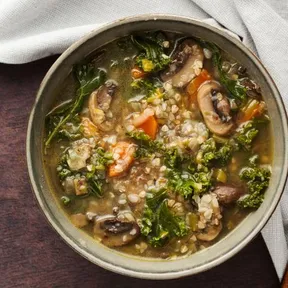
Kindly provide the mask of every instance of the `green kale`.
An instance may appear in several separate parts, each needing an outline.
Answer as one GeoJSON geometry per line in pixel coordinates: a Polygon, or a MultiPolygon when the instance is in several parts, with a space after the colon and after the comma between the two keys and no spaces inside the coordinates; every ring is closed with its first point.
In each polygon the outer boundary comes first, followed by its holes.
{"type": "Polygon", "coordinates": [[[154,92],[155,88],[155,85],[154,87],[153,82],[147,79],[136,79],[131,83],[131,87],[136,90],[141,91],[147,92],[145,93],[148,94],[148,95],[154,92]]]}
{"type": "Polygon", "coordinates": [[[163,89],[163,85],[162,84],[159,80],[158,78],[147,79],[141,78],[143,79],[135,79],[131,84],[131,86],[138,94],[144,97],[140,99],[146,98],[148,102],[152,102],[154,100],[158,98],[159,99],[163,97],[164,97],[163,89]]]}
{"type": "Polygon", "coordinates": [[[174,215],[168,207],[167,201],[163,201],[157,209],[155,217],[155,221],[153,227],[152,235],[149,235],[148,240],[150,244],[154,247],[161,247],[167,243],[171,239],[174,237],[182,237],[188,234],[188,229],[184,220],[180,217],[174,215]]]}
{"type": "Polygon", "coordinates": [[[157,88],[159,88],[163,87],[161,82],[160,82],[158,78],[153,78],[148,80],[148,79],[143,78],[141,79],[136,79],[131,83],[131,87],[136,90],[140,91],[144,93],[148,96],[150,96],[154,93],[157,88]]]}
{"type": "Polygon", "coordinates": [[[187,159],[184,155],[180,154],[178,150],[176,148],[174,149],[167,149],[164,154],[164,163],[166,166],[167,167],[171,169],[180,168],[185,160],[189,161],[191,159],[187,159]]]}
{"type": "Polygon", "coordinates": [[[102,147],[98,147],[98,148],[94,150],[90,160],[89,166],[89,170],[73,171],[71,170],[67,162],[69,158],[68,150],[65,151],[58,164],[57,169],[58,176],[60,181],[64,181],[68,177],[76,177],[80,176],[80,177],[85,179],[87,184],[87,189],[88,193],[83,195],[77,196],[76,195],[63,198],[62,201],[64,205],[68,204],[75,199],[87,197],[92,196],[99,198],[103,197],[103,185],[105,182],[105,170],[108,165],[113,163],[113,158],[111,153],[105,151],[102,147]],[[67,200],[69,197],[70,201],[67,200]]]}
{"type": "Polygon", "coordinates": [[[166,190],[162,189],[158,191],[152,191],[149,193],[147,193],[145,206],[141,223],[141,234],[147,237],[149,243],[154,247],[161,247],[167,243],[171,238],[176,237],[183,237],[188,233],[188,229],[186,225],[184,220],[180,217],[174,215],[170,209],[168,208],[166,190]]]}
{"type": "Polygon", "coordinates": [[[155,216],[154,212],[156,211],[160,204],[167,197],[167,193],[166,189],[161,189],[157,191],[152,190],[148,193],[146,195],[146,201],[145,208],[143,214],[143,216],[141,222],[141,234],[145,236],[148,236],[152,231],[152,226],[154,221],[155,223],[155,216]]]}
{"type": "Polygon", "coordinates": [[[181,195],[185,198],[187,198],[192,195],[197,194],[197,195],[202,194],[206,192],[210,189],[211,185],[211,177],[210,173],[204,172],[194,172],[193,174],[186,171],[186,172],[182,174],[181,170],[171,169],[167,169],[166,176],[168,179],[168,187],[172,192],[177,193],[181,195]]]}
{"type": "Polygon", "coordinates": [[[82,130],[80,117],[77,116],[79,115],[75,115],[69,122],[65,123],[58,132],[56,136],[57,138],[61,139],[65,139],[72,140],[70,141],[76,140],[82,137],[82,130]]]}
{"type": "Polygon", "coordinates": [[[223,69],[223,62],[220,49],[219,48],[216,44],[201,40],[197,40],[201,46],[206,48],[210,50],[212,53],[213,57],[212,57],[214,65],[216,66],[219,73],[220,81],[223,86],[230,92],[228,96],[229,97],[236,100],[241,104],[245,101],[247,97],[246,93],[246,89],[241,83],[237,78],[237,80],[231,79],[223,69]]]}
{"type": "Polygon", "coordinates": [[[164,159],[164,163],[167,167],[174,168],[183,164],[191,164],[192,158],[188,156],[180,154],[176,148],[171,148],[167,149],[161,141],[153,140],[145,133],[142,131],[136,130],[128,133],[127,132],[127,136],[133,139],[138,146],[136,152],[136,158],[147,158],[151,156],[151,154],[155,153],[162,154],[164,159]]]}
{"type": "Polygon", "coordinates": [[[70,198],[67,196],[63,196],[62,195],[61,200],[64,206],[68,206],[71,202],[71,198],[70,198]]]}
{"type": "Polygon", "coordinates": [[[197,162],[202,164],[206,166],[209,165],[212,161],[216,159],[216,144],[214,139],[212,138],[210,138],[207,140],[201,145],[196,157],[197,162]]]}
{"type": "Polygon", "coordinates": [[[163,42],[161,39],[160,41],[151,34],[147,34],[144,36],[131,36],[132,42],[135,46],[141,53],[136,57],[136,63],[139,67],[143,69],[144,72],[157,72],[164,69],[171,61],[170,57],[165,54],[162,44],[163,42]]]}
{"type": "Polygon", "coordinates": [[[73,171],[71,171],[67,162],[68,158],[68,154],[66,153],[64,153],[60,159],[60,160],[56,169],[57,171],[58,176],[61,181],[63,181],[66,177],[71,176],[74,174],[73,171]]]}
{"type": "Polygon", "coordinates": [[[92,155],[90,161],[92,165],[92,169],[99,170],[105,170],[106,167],[114,162],[112,153],[110,152],[106,152],[102,147],[98,147],[92,155]]]}
{"type": "Polygon", "coordinates": [[[145,133],[143,131],[135,130],[136,131],[129,132],[128,131],[127,136],[133,139],[138,146],[137,148],[135,157],[138,158],[146,158],[150,156],[152,154],[156,152],[160,152],[164,151],[164,146],[161,142],[153,140],[145,133]]]}
{"type": "Polygon", "coordinates": [[[220,81],[230,93],[229,92],[228,97],[238,100],[241,104],[245,101],[247,97],[246,93],[246,89],[241,83],[238,79],[236,80],[231,79],[223,69],[222,66],[222,59],[221,54],[219,50],[217,51],[215,50],[213,54],[213,60],[214,64],[217,68],[219,73],[220,81]]]}
{"type": "Polygon", "coordinates": [[[240,207],[245,208],[259,208],[259,207],[263,201],[264,197],[264,193],[269,184],[270,176],[271,178],[271,174],[270,169],[253,166],[255,167],[246,167],[242,168],[239,175],[241,180],[245,181],[247,185],[250,194],[246,196],[239,199],[237,203],[240,207]]]}
{"type": "Polygon", "coordinates": [[[210,138],[207,140],[202,144],[196,157],[197,162],[205,166],[209,166],[210,164],[214,164],[216,163],[221,165],[219,166],[225,166],[230,159],[231,159],[233,150],[232,146],[228,143],[227,143],[222,146],[217,150],[216,143],[214,139],[210,138]]]}
{"type": "Polygon", "coordinates": [[[218,163],[222,166],[224,166],[231,160],[233,149],[231,145],[227,144],[221,146],[217,152],[216,155],[217,163],[218,163]]]}
{"type": "Polygon", "coordinates": [[[256,123],[253,121],[249,121],[239,128],[237,130],[235,136],[234,134],[234,138],[239,145],[244,149],[248,151],[249,149],[250,151],[251,147],[253,141],[258,134],[259,132],[258,128],[256,127],[256,123]]]}
{"type": "Polygon", "coordinates": [[[112,154],[109,152],[105,152],[105,151],[102,147],[98,147],[91,157],[90,161],[91,163],[91,171],[87,172],[85,176],[87,180],[88,187],[87,187],[89,195],[94,196],[100,199],[103,195],[103,191],[102,187],[105,181],[103,180],[104,176],[103,172],[105,171],[106,167],[114,162],[112,154]]]}
{"type": "MultiPolygon", "coordinates": [[[[106,74],[102,69],[96,70],[92,63],[87,65],[79,66],[75,66],[74,70],[79,86],[78,90],[77,90],[75,99],[69,102],[66,102],[57,109],[53,109],[46,117],[46,125],[48,132],[48,136],[45,142],[45,146],[48,147],[52,140],[57,137],[61,138],[63,135],[60,131],[64,129],[65,124],[76,116],[81,111],[84,102],[87,96],[105,82],[106,74]]],[[[64,132],[64,135],[67,136],[67,133],[64,132]]]]}
{"type": "MultiPolygon", "coordinates": [[[[192,158],[186,156],[179,153],[177,149],[166,149],[162,143],[158,141],[152,140],[148,135],[143,132],[139,131],[134,131],[126,134],[133,139],[134,139],[138,147],[136,151],[136,157],[148,157],[152,154],[156,152],[163,155],[164,163],[167,167],[166,174],[168,181],[168,188],[175,193],[182,195],[187,198],[191,195],[196,194],[200,194],[205,192],[209,190],[211,186],[211,175],[206,171],[197,171],[193,168],[194,162],[192,158]],[[188,170],[184,174],[183,170],[188,170]]],[[[221,153],[224,155],[224,152],[221,153]]]]}
{"type": "Polygon", "coordinates": [[[95,196],[97,198],[102,198],[103,196],[103,191],[102,187],[103,185],[103,181],[99,179],[93,175],[94,176],[90,176],[87,180],[88,187],[87,188],[89,196],[95,196]]]}

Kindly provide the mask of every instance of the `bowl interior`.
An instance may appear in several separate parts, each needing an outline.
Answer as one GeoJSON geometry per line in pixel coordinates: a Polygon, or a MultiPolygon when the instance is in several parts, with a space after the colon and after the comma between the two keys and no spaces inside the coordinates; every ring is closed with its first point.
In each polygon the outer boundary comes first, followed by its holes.
{"type": "Polygon", "coordinates": [[[280,198],[286,180],[288,154],[285,139],[287,135],[287,121],[282,101],[274,83],[265,69],[256,57],[237,40],[224,32],[198,21],[186,18],[171,16],[151,15],[125,19],[115,22],[91,33],[66,50],[51,68],[41,84],[30,119],[27,137],[27,157],[29,173],[34,191],[41,207],[49,221],[66,242],[74,249],[89,260],[105,268],[119,273],[141,278],[158,279],[164,279],[175,278],[196,273],[210,268],[224,261],[236,253],[250,241],[257,234],[267,221],[274,210],[280,198]],[[159,260],[143,259],[126,255],[107,248],[97,242],[85,233],[73,226],[54,198],[49,188],[49,182],[44,173],[42,154],[45,116],[54,103],[58,93],[59,89],[71,71],[72,66],[104,44],[131,33],[147,30],[164,30],[184,33],[184,34],[198,37],[215,43],[230,54],[245,67],[262,88],[264,99],[268,105],[272,123],[272,131],[275,140],[274,144],[272,176],[269,188],[266,193],[264,202],[259,209],[248,216],[229,234],[214,245],[187,258],[170,261],[165,260],[165,265],[159,260]]]}

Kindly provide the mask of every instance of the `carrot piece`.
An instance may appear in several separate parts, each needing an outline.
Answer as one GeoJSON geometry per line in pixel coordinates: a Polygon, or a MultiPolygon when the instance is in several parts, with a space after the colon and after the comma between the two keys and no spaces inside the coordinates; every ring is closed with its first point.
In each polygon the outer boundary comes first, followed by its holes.
{"type": "Polygon", "coordinates": [[[250,120],[255,117],[260,116],[263,112],[265,108],[265,103],[262,101],[260,102],[254,99],[255,100],[250,101],[243,109],[242,112],[240,112],[237,122],[240,124],[250,120]]]}
{"type": "Polygon", "coordinates": [[[135,67],[131,70],[131,75],[134,79],[138,79],[143,78],[146,74],[142,69],[137,66],[133,66],[135,67]]]}
{"type": "Polygon", "coordinates": [[[203,69],[200,74],[189,83],[186,89],[187,92],[190,96],[190,102],[193,103],[197,103],[197,93],[198,89],[201,85],[203,83],[206,81],[211,79],[211,75],[209,74],[207,70],[203,69]]]}
{"type": "Polygon", "coordinates": [[[145,122],[146,122],[149,117],[154,115],[154,111],[150,108],[145,109],[139,116],[138,116],[134,119],[133,119],[132,123],[135,127],[139,127],[141,125],[145,122]]]}
{"type": "Polygon", "coordinates": [[[158,124],[154,116],[150,116],[147,118],[148,119],[136,128],[138,128],[142,129],[146,134],[150,136],[150,138],[154,140],[156,137],[157,130],[158,126],[158,124]]]}
{"type": "Polygon", "coordinates": [[[121,141],[116,144],[112,150],[112,152],[114,159],[117,158],[114,163],[109,166],[108,169],[108,176],[110,177],[114,177],[122,175],[122,174],[128,170],[134,160],[135,146],[134,144],[127,142],[121,141]]]}

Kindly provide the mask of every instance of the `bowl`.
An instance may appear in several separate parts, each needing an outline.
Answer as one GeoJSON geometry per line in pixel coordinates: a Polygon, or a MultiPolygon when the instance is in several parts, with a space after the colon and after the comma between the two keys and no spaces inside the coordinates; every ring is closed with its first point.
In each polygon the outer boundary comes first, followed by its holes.
{"type": "Polygon", "coordinates": [[[288,167],[288,141],[287,118],[281,97],[270,75],[257,57],[239,41],[227,33],[200,21],[188,18],[170,15],[143,15],[120,20],[93,31],[68,48],[57,60],[50,69],[41,83],[30,117],[27,134],[27,145],[26,150],[29,174],[34,192],[40,206],[49,222],[65,241],[69,245],[81,255],[99,266],[117,273],[140,278],[153,279],[171,279],[193,274],[207,270],[225,261],[238,252],[256,236],[266,223],[276,207],[284,188],[288,167]],[[43,148],[44,125],[45,117],[55,100],[60,86],[71,71],[73,65],[79,62],[102,45],[115,39],[132,33],[147,30],[164,30],[184,33],[188,35],[199,37],[215,43],[230,54],[244,66],[248,68],[250,74],[261,86],[271,119],[273,136],[275,140],[273,154],[272,175],[269,188],[266,192],[264,202],[258,210],[249,214],[232,232],[215,244],[186,258],[171,260],[150,259],[131,256],[107,248],[73,225],[60,207],[49,188],[50,184],[45,175],[42,152],[43,148]]]}

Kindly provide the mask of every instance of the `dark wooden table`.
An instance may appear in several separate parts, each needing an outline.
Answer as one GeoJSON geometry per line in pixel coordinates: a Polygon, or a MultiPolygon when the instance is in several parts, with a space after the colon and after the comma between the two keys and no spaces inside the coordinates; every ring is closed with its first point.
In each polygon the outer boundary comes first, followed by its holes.
{"type": "Polygon", "coordinates": [[[40,209],[37,204],[30,187],[26,165],[25,152],[25,144],[27,124],[30,111],[34,101],[36,91],[44,75],[57,57],[52,57],[24,65],[8,65],[0,64],[0,185],[0,288],[33,287],[79,287],[83,288],[90,287],[122,287],[155,287],[159,288],[178,287],[231,287],[235,288],[240,287],[276,287],[280,286],[274,267],[264,242],[260,235],[241,252],[225,263],[207,272],[177,280],[163,281],[150,281],[130,278],[112,273],[94,265],[77,254],[63,242],[46,221],[40,209]]]}

